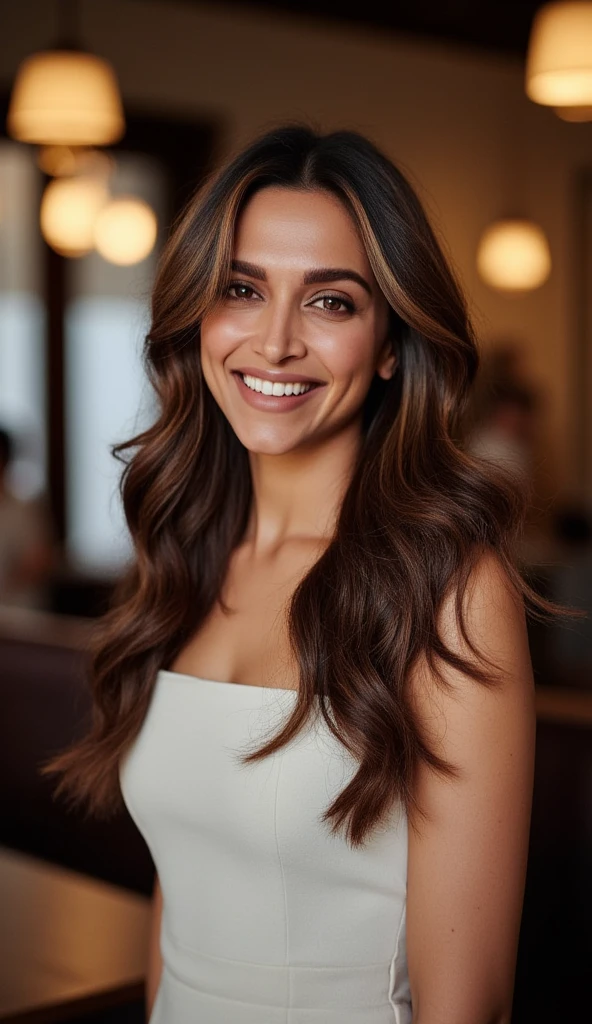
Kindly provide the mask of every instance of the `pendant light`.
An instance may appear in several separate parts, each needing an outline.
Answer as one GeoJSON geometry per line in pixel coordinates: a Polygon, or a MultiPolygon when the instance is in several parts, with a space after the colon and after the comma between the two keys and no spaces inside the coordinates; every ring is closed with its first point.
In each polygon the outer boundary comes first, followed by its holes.
{"type": "Polygon", "coordinates": [[[483,281],[496,290],[510,292],[526,292],[540,287],[547,279],[551,270],[551,259],[549,246],[543,230],[534,222],[521,218],[507,218],[491,223],[481,236],[477,252],[477,269],[483,281]]]}
{"type": "Polygon", "coordinates": [[[125,124],[121,100],[115,74],[107,61],[80,48],[75,41],[75,16],[78,10],[75,0],[61,0],[62,41],[53,49],[36,53],[25,59],[18,69],[12,91],[7,120],[7,131],[16,140],[32,144],[74,146],[105,146],[118,141],[124,134],[125,124]]]}
{"type": "Polygon", "coordinates": [[[97,216],[104,205],[108,202],[109,196],[105,181],[100,176],[84,175],[56,178],[47,185],[42,198],[40,213],[40,225],[43,236],[48,244],[59,254],[71,258],[81,257],[92,251],[94,244],[94,229],[97,216]]]}
{"type": "Polygon", "coordinates": [[[107,261],[120,266],[130,266],[144,260],[154,248],[157,236],[157,219],[152,207],[144,201],[134,196],[119,196],[112,198],[99,212],[94,223],[94,244],[99,254],[107,261]]]}
{"type": "Polygon", "coordinates": [[[525,87],[528,97],[536,103],[553,107],[560,116],[563,108],[581,108],[581,116],[569,120],[589,120],[585,108],[592,108],[592,3],[587,0],[564,0],[545,4],[535,15],[531,30],[527,57],[525,87]]]}

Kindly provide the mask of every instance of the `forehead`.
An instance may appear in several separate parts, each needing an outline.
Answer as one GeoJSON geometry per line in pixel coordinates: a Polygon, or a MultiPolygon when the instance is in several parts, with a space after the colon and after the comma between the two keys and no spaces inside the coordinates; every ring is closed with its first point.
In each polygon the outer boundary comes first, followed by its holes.
{"type": "Polygon", "coordinates": [[[319,190],[309,191],[270,186],[256,192],[238,216],[235,233],[235,257],[263,265],[270,264],[286,265],[298,269],[305,269],[311,266],[346,266],[370,275],[370,266],[360,235],[352,217],[338,198],[330,193],[319,190]]]}

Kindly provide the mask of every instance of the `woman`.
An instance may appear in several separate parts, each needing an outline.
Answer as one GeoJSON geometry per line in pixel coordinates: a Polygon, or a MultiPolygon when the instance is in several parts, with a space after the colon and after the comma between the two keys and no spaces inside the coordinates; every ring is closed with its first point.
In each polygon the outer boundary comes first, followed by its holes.
{"type": "Polygon", "coordinates": [[[118,806],[119,787],[152,852],[157,872],[147,997],[151,1024],[275,1024],[279,1021],[351,1024],[498,1024],[509,1021],[527,853],[536,719],[523,598],[547,614],[557,609],[536,596],[521,576],[512,556],[525,502],[508,477],[463,451],[459,424],[479,361],[465,303],[415,194],[401,173],[363,136],[345,131],[322,135],[295,124],[265,133],[208,181],[193,200],[163,254],[154,290],[152,323],[146,344],[147,367],[161,407],[154,426],[113,450],[135,449],[122,479],[123,503],[137,554],[97,640],[93,663],[95,721],[89,736],[46,768],[63,774],[58,788],[99,811],[118,806]]]}

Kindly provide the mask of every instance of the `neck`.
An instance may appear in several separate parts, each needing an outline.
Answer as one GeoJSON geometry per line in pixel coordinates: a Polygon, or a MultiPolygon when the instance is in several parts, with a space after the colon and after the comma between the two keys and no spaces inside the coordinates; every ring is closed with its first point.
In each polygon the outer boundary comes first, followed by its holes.
{"type": "Polygon", "coordinates": [[[287,541],[307,539],[327,541],[331,538],[346,490],[351,478],[361,439],[360,423],[356,420],[336,436],[327,439],[313,448],[304,448],[278,455],[254,453],[249,454],[253,491],[253,500],[245,540],[255,552],[270,553],[287,541]]]}

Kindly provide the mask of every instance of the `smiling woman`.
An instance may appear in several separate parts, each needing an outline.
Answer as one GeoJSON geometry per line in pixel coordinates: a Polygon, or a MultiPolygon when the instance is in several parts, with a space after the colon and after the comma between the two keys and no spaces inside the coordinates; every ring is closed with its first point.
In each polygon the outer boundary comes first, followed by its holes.
{"type": "Polygon", "coordinates": [[[62,775],[57,790],[103,814],[125,801],[153,853],[157,871],[148,993],[151,1024],[297,1024],[508,1024],[528,843],[534,745],[533,684],[525,622],[525,599],[538,618],[562,611],[530,590],[514,561],[514,543],[526,504],[512,477],[464,451],[458,430],[479,359],[466,305],[416,196],[398,169],[365,138],[348,130],[321,136],[304,126],[288,125],[265,134],[217,172],[192,201],[163,254],[154,291],[145,362],[159,401],[159,417],[149,429],[113,449],[133,452],[122,476],[122,497],[136,555],[97,636],[91,668],[95,715],[90,733],[44,768],[62,775]]]}
{"type": "MultiPolygon", "coordinates": [[[[388,331],[389,305],[378,286],[354,222],[342,203],[328,192],[269,187],[256,193],[237,219],[231,279],[224,299],[201,323],[201,365],[208,386],[242,444],[252,453],[295,453],[303,440],[313,444],[333,437],[342,451],[339,461],[350,465],[360,434],[362,407],[374,373],[387,380],[392,376],[396,360],[388,331]],[[259,413],[297,412],[298,416],[264,417],[259,413]],[[318,287],[332,283],[332,289],[318,287]]],[[[337,470],[338,456],[335,443],[331,457],[337,470]]],[[[306,477],[311,482],[309,464],[306,477]]]]}

